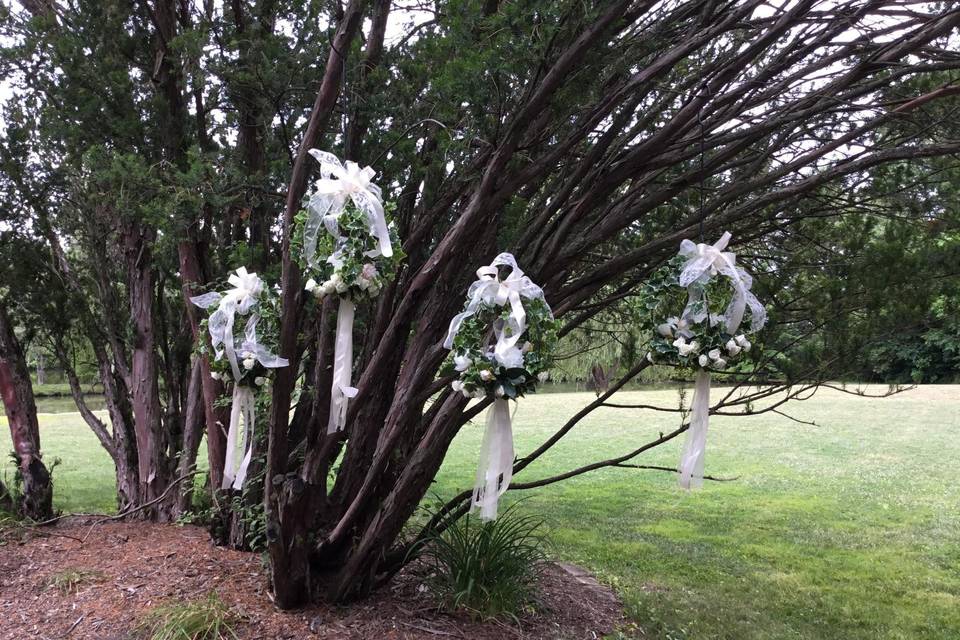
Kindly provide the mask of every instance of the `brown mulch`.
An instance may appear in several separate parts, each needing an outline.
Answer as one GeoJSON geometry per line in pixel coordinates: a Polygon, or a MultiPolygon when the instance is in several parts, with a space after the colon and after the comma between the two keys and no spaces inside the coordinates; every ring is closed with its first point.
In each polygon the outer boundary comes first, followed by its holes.
{"type": "Polygon", "coordinates": [[[596,639],[623,625],[622,605],[613,593],[573,564],[547,565],[541,580],[536,611],[524,615],[519,623],[471,621],[468,616],[441,612],[415,569],[401,573],[391,585],[352,607],[336,607],[322,604],[293,612],[281,612],[270,601],[262,557],[214,546],[205,530],[198,527],[115,522],[93,525],[75,518],[0,547],[0,639],[93,640],[126,640],[147,611],[162,603],[203,598],[213,590],[241,617],[236,630],[242,639],[427,639],[464,638],[472,640],[503,639],[596,639]],[[49,585],[52,578],[67,569],[96,572],[68,595],[49,585]]]}

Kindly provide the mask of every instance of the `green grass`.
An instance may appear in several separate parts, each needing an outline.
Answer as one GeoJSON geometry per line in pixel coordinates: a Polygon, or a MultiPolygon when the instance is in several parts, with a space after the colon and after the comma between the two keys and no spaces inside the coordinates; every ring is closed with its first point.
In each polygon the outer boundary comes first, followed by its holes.
{"type": "MultiPolygon", "coordinates": [[[[683,493],[672,473],[610,468],[524,494],[523,512],[544,518],[555,555],[588,567],[622,594],[633,617],[649,637],[746,640],[853,640],[960,639],[960,489],[955,470],[960,454],[960,386],[928,386],[886,399],[865,399],[827,390],[789,409],[794,416],[820,424],[808,427],[772,413],[752,418],[714,417],[706,456],[709,474],[741,477],[736,483],[708,483],[701,492],[683,493]]],[[[56,506],[68,510],[113,509],[113,472],[108,458],[76,414],[42,416],[43,450],[64,460],[56,472],[56,506]]],[[[589,417],[550,453],[516,478],[524,482],[619,453],[676,426],[675,414],[605,408],[589,417]]],[[[592,397],[591,393],[536,395],[522,400],[514,424],[518,455],[528,452],[592,397]]],[[[483,421],[467,426],[456,440],[433,491],[446,497],[472,484],[483,421]]],[[[676,404],[676,391],[631,391],[620,395],[621,402],[676,404]]],[[[641,463],[675,466],[681,444],[678,440],[646,454],[641,463]]],[[[0,428],[0,451],[10,449],[7,431],[0,428]]]]}
{"type": "Polygon", "coordinates": [[[234,628],[237,617],[215,592],[211,592],[205,599],[191,601],[174,601],[156,607],[148,613],[138,627],[134,635],[147,640],[229,640],[237,638],[234,628]]]}
{"type": "Polygon", "coordinates": [[[46,583],[47,587],[55,589],[64,594],[68,594],[78,592],[83,585],[98,582],[104,579],[104,575],[101,571],[79,568],[67,568],[51,575],[47,578],[46,583]]]}

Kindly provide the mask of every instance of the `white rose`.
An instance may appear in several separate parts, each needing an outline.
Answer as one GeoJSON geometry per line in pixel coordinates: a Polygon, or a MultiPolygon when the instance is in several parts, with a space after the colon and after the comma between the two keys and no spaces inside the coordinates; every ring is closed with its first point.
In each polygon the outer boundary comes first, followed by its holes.
{"type": "Polygon", "coordinates": [[[548,371],[543,371],[539,373],[538,373],[537,377],[539,381],[539,382],[543,383],[547,381],[548,380],[550,375],[548,371]]]}
{"type": "Polygon", "coordinates": [[[242,362],[244,369],[251,370],[255,366],[256,362],[254,358],[245,358],[242,362]]]}
{"type": "Polygon", "coordinates": [[[365,263],[361,271],[361,277],[367,280],[372,280],[377,277],[378,273],[374,265],[370,263],[365,263]]]}
{"type": "Polygon", "coordinates": [[[469,399],[470,398],[474,397],[472,393],[465,388],[462,388],[460,392],[463,396],[464,397],[469,399]]]}
{"type": "Polygon", "coordinates": [[[504,368],[519,368],[523,366],[524,359],[522,351],[516,347],[510,347],[504,354],[496,356],[498,361],[504,368]]]}
{"type": "Polygon", "coordinates": [[[526,341],[521,349],[522,353],[527,353],[533,350],[533,346],[531,342],[527,341],[526,341]]]}
{"type": "Polygon", "coordinates": [[[709,358],[705,355],[701,354],[698,359],[698,362],[701,367],[706,367],[709,361],[709,358]]]}
{"type": "Polygon", "coordinates": [[[727,351],[730,356],[735,356],[741,351],[741,347],[736,343],[735,339],[731,338],[725,345],[727,351]]]}
{"type": "Polygon", "coordinates": [[[263,386],[266,382],[267,378],[260,376],[259,376],[254,379],[254,383],[258,386],[263,386]]]}
{"type": "Polygon", "coordinates": [[[746,337],[745,335],[741,334],[734,338],[737,344],[745,351],[749,351],[751,347],[751,343],[746,337]]]}
{"type": "Polygon", "coordinates": [[[720,359],[721,355],[719,349],[713,349],[708,352],[708,357],[712,360],[716,360],[720,359]]]}
{"type": "Polygon", "coordinates": [[[306,283],[304,289],[307,291],[312,293],[319,285],[312,277],[306,283]]]}
{"type": "Polygon", "coordinates": [[[669,338],[673,336],[673,329],[669,323],[665,323],[658,325],[657,330],[662,337],[669,338]]]}
{"type": "Polygon", "coordinates": [[[690,342],[689,344],[681,337],[672,344],[677,347],[680,356],[687,356],[691,354],[696,354],[699,350],[700,346],[697,341],[690,342]]]}
{"type": "Polygon", "coordinates": [[[479,373],[480,378],[485,381],[491,381],[494,377],[493,373],[489,369],[484,369],[479,373]]]}
{"type": "Polygon", "coordinates": [[[210,377],[215,380],[219,380],[221,376],[220,375],[220,374],[215,371],[213,371],[210,373],[210,377]]]}
{"type": "Polygon", "coordinates": [[[723,369],[727,366],[727,362],[724,358],[719,358],[713,361],[713,366],[718,369],[723,369]]]}
{"type": "Polygon", "coordinates": [[[370,280],[360,277],[355,281],[355,285],[363,291],[369,288],[370,284],[370,280]]]}
{"type": "Polygon", "coordinates": [[[470,367],[472,363],[472,359],[465,355],[458,355],[454,357],[455,370],[459,372],[464,371],[470,367]]]}
{"type": "Polygon", "coordinates": [[[461,392],[463,389],[463,382],[459,380],[456,380],[451,383],[451,387],[454,392],[461,392]]]}

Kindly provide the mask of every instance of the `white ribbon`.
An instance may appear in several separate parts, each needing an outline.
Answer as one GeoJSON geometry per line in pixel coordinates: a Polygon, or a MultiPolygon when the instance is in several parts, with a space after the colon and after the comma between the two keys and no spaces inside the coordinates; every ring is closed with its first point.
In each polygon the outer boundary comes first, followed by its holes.
{"type": "MultiPolygon", "coordinates": [[[[688,301],[681,318],[691,324],[707,321],[713,322],[704,293],[704,288],[710,278],[719,274],[730,279],[734,292],[732,299],[720,320],[725,323],[726,332],[732,336],[736,333],[742,321],[747,305],[751,311],[751,331],[758,331],[765,324],[767,316],[765,308],[750,290],[752,283],[752,277],[735,264],[736,258],[734,253],[724,251],[731,238],[730,232],[725,232],[713,246],[702,243],[696,244],[686,239],[682,241],[679,254],[688,258],[679,277],[680,285],[688,288],[688,301]]],[[[678,470],[680,486],[686,489],[702,487],[709,413],[710,373],[701,368],[696,373],[690,423],[687,433],[678,470]]]]}
{"type": "Polygon", "coordinates": [[[355,307],[352,301],[346,298],[340,298],[338,311],[330,407],[327,429],[327,433],[331,434],[344,429],[348,404],[348,399],[356,396],[358,391],[355,387],[351,387],[353,350],[353,326],[355,307]]]}
{"type": "Polygon", "coordinates": [[[695,388],[692,402],[690,424],[682,452],[679,470],[679,480],[680,486],[686,489],[702,487],[705,462],[705,453],[707,433],[709,419],[710,373],[700,368],[695,375],[695,388]]]}
{"type": "Polygon", "coordinates": [[[499,498],[508,488],[511,482],[514,456],[511,418],[507,399],[498,398],[487,412],[487,422],[482,444],[479,464],[472,499],[472,508],[478,509],[482,521],[494,520],[497,516],[499,498]]]}
{"type": "MultiPolygon", "coordinates": [[[[384,256],[389,257],[393,255],[389,233],[382,204],[382,194],[380,188],[370,182],[375,172],[370,166],[361,168],[355,162],[349,161],[342,163],[334,154],[310,148],[309,152],[320,164],[321,179],[315,182],[316,188],[308,201],[307,210],[309,215],[304,227],[304,255],[308,266],[316,266],[316,245],[321,224],[340,244],[343,239],[339,231],[337,219],[343,211],[348,199],[367,216],[370,234],[378,239],[378,248],[367,252],[368,257],[384,256]]],[[[328,258],[328,262],[336,266],[340,259],[336,253],[328,258]]]]}
{"type": "MultiPolygon", "coordinates": [[[[234,344],[234,327],[236,314],[244,315],[249,313],[263,289],[263,281],[254,273],[249,273],[242,267],[228,277],[228,282],[235,287],[223,295],[213,292],[190,298],[191,302],[202,308],[219,305],[208,321],[208,327],[215,352],[215,360],[226,354],[231,366],[235,382],[233,391],[230,424],[228,430],[222,489],[241,489],[252,457],[255,421],[255,398],[252,389],[239,384],[242,376],[234,344]],[[238,466],[237,461],[239,451],[245,452],[238,466]],[[241,418],[245,427],[240,430],[241,418]]],[[[255,312],[248,318],[244,331],[244,338],[240,348],[242,359],[259,361],[264,368],[276,368],[288,366],[288,360],[272,353],[257,341],[256,330],[259,317],[255,312]]]]}
{"type": "Polygon", "coordinates": [[[236,314],[246,315],[257,300],[263,288],[263,281],[254,273],[248,273],[244,267],[240,267],[228,277],[228,282],[235,287],[224,294],[213,292],[189,298],[195,305],[204,309],[218,304],[217,310],[208,319],[208,327],[216,359],[220,359],[225,351],[232,368],[235,380],[240,380],[241,374],[234,347],[233,328],[236,314]]]}
{"type": "Polygon", "coordinates": [[[734,289],[734,294],[724,314],[727,332],[732,335],[736,332],[743,318],[746,307],[749,306],[751,311],[751,332],[758,331],[766,323],[766,311],[764,307],[750,290],[752,283],[751,276],[735,265],[736,257],[734,253],[723,251],[727,246],[731,238],[730,232],[725,232],[714,245],[696,244],[686,239],[682,241],[679,254],[688,258],[679,277],[680,285],[688,288],[688,303],[681,317],[696,323],[705,320],[709,311],[703,296],[703,286],[713,276],[719,274],[730,279],[734,289]],[[697,310],[695,306],[702,301],[701,309],[697,310]]]}
{"type": "Polygon", "coordinates": [[[255,423],[255,399],[252,389],[235,383],[233,392],[230,422],[227,438],[223,477],[221,489],[241,489],[243,484],[252,455],[255,423]],[[243,457],[238,466],[239,453],[243,451],[243,457]],[[245,427],[241,430],[240,426],[241,418],[245,427]]]}
{"type": "Polygon", "coordinates": [[[489,266],[481,267],[476,272],[478,279],[470,285],[467,295],[469,301],[466,309],[452,319],[443,347],[452,349],[454,339],[464,320],[477,313],[483,304],[489,307],[511,305],[511,313],[507,322],[499,321],[494,326],[496,341],[493,354],[504,367],[515,358],[511,358],[511,354],[526,327],[526,316],[521,297],[530,299],[545,298],[542,289],[531,281],[518,266],[513,255],[509,253],[500,253],[489,266]],[[498,266],[509,266],[512,271],[502,282],[499,278],[498,266]]]}

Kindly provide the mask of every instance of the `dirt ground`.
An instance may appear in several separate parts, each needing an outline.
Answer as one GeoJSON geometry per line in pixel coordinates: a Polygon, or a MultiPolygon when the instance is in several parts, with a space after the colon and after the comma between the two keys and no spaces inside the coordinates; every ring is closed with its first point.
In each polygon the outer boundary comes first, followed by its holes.
{"type": "Polygon", "coordinates": [[[4,640],[38,639],[55,640],[71,639],[126,640],[147,611],[162,603],[203,598],[213,590],[241,617],[236,632],[242,639],[415,639],[467,638],[479,640],[509,638],[532,639],[595,639],[609,633],[623,623],[622,606],[613,593],[573,565],[553,564],[546,568],[540,584],[539,605],[516,624],[503,622],[476,623],[467,617],[440,612],[414,569],[401,574],[391,586],[350,607],[317,606],[294,612],[281,612],[270,603],[264,565],[260,556],[213,546],[206,532],[198,527],[114,522],[95,525],[75,519],[0,546],[0,637],[4,640]],[[73,593],[66,593],[50,584],[57,575],[69,569],[89,572],[73,593]]]}

